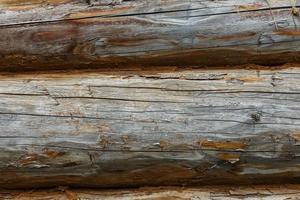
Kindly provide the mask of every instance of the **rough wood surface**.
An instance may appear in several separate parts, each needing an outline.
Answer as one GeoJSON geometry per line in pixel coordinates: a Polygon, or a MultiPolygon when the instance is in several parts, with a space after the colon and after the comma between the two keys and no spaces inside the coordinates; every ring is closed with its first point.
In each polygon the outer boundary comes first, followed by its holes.
{"type": "Polygon", "coordinates": [[[300,193],[300,185],[262,185],[258,186],[229,187],[227,186],[217,187],[185,188],[172,187],[152,188],[144,188],[132,190],[125,189],[121,190],[82,190],[65,188],[61,187],[57,189],[47,190],[16,191],[0,191],[0,198],[4,200],[44,200],[48,199],[63,200],[137,200],[295,200],[299,199],[300,193]]]}
{"type": "Polygon", "coordinates": [[[270,64],[278,64],[288,62],[298,62],[300,58],[299,49],[299,17],[296,9],[299,3],[293,4],[294,0],[234,0],[218,1],[204,0],[200,1],[188,0],[138,0],[132,1],[114,0],[3,0],[0,3],[0,65],[1,70],[57,69],[107,66],[114,67],[120,67],[126,65],[148,66],[163,65],[175,65],[179,66],[194,65],[219,65],[249,63],[270,64]]]}
{"type": "Polygon", "coordinates": [[[108,187],[129,187],[149,185],[223,184],[228,183],[233,184],[293,182],[299,182],[300,170],[299,164],[300,142],[300,109],[299,105],[300,91],[300,68],[286,68],[274,70],[197,70],[165,72],[131,72],[110,73],[77,72],[46,74],[25,74],[21,75],[1,74],[0,80],[0,186],[9,188],[54,186],[59,185],[108,187]]]}

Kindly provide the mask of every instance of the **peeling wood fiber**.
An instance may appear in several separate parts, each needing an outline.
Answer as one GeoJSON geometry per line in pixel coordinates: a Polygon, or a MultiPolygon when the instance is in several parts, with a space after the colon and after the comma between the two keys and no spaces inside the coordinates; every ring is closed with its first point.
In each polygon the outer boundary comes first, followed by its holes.
{"type": "Polygon", "coordinates": [[[287,0],[234,0],[218,1],[204,0],[200,1],[164,0],[136,0],[132,1],[110,0],[99,1],[95,0],[1,0],[0,5],[0,70],[6,71],[21,70],[35,70],[52,69],[118,67],[126,65],[131,66],[189,66],[193,65],[202,66],[233,65],[252,63],[267,65],[276,65],[288,62],[299,62],[299,16],[296,15],[299,4],[293,5],[287,0]]]}
{"type": "Polygon", "coordinates": [[[217,184],[239,184],[299,182],[300,172],[299,160],[300,146],[300,110],[299,106],[300,84],[300,69],[297,67],[272,70],[193,70],[153,73],[147,72],[131,74],[111,73],[102,74],[90,72],[71,73],[0,74],[0,186],[7,188],[28,188],[64,185],[80,187],[132,187],[166,185],[217,184]]]}

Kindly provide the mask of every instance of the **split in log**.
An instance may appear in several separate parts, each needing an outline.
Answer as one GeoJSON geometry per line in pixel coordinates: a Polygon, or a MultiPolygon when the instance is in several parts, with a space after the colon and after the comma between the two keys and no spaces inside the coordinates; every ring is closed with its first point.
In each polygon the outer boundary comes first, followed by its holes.
{"type": "Polygon", "coordinates": [[[226,199],[235,200],[249,200],[247,199],[256,200],[294,200],[299,199],[300,193],[300,185],[280,185],[276,186],[272,185],[264,185],[262,186],[254,186],[232,187],[225,186],[219,187],[184,188],[171,187],[153,188],[144,188],[132,190],[125,189],[121,190],[106,190],[70,189],[61,187],[55,190],[53,189],[49,190],[13,191],[0,191],[0,198],[7,200],[15,199],[20,200],[37,200],[46,199],[69,200],[77,200],[81,199],[88,200],[148,200],[163,200],[167,199],[182,200],[222,200],[226,199]]]}
{"type": "Polygon", "coordinates": [[[299,164],[300,142],[300,109],[299,105],[300,91],[300,68],[285,68],[276,70],[197,70],[168,72],[120,74],[102,74],[90,72],[41,74],[0,75],[0,186],[8,188],[43,187],[62,185],[89,187],[131,187],[165,185],[214,184],[241,184],[266,183],[299,182],[300,170],[299,164]]]}
{"type": "Polygon", "coordinates": [[[138,0],[134,1],[116,0],[29,0],[1,0],[0,5],[0,65],[1,70],[30,70],[78,68],[87,67],[92,68],[107,66],[113,67],[128,66],[188,66],[195,65],[199,66],[248,64],[253,63],[267,65],[274,65],[289,62],[299,62],[300,58],[299,49],[299,16],[297,16],[297,8],[298,4],[292,5],[289,0],[237,0],[215,1],[208,0],[196,1],[168,0],[138,0]]]}

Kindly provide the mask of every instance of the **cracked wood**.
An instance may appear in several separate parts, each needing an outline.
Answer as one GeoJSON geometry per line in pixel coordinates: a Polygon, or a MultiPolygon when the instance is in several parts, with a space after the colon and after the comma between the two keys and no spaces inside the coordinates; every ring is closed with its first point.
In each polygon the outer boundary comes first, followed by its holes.
{"type": "Polygon", "coordinates": [[[285,68],[270,70],[251,69],[221,70],[186,70],[174,69],[168,72],[141,71],[137,72],[69,72],[22,74],[1,74],[0,79],[0,186],[8,188],[41,187],[63,185],[87,187],[128,187],[165,185],[214,184],[241,184],[298,182],[300,174],[299,162],[300,144],[300,110],[299,106],[300,84],[300,70],[289,65],[285,68]]]}
{"type": "Polygon", "coordinates": [[[161,0],[137,0],[133,1],[111,0],[100,1],[92,0],[32,0],[28,1],[20,0],[1,0],[0,5],[0,62],[1,70],[31,70],[75,68],[120,67],[125,65],[132,66],[161,66],[165,65],[190,66],[241,64],[245,63],[276,64],[299,61],[299,19],[296,15],[296,11],[288,0],[265,1],[261,0],[235,0],[217,1],[205,0],[201,1],[161,0]]]}

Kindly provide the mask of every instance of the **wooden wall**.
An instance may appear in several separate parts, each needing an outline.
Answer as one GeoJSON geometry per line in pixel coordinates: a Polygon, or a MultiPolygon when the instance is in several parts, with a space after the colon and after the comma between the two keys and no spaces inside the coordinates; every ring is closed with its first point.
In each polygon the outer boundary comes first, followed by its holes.
{"type": "Polygon", "coordinates": [[[0,5],[0,70],[41,70],[46,69],[87,68],[137,66],[194,66],[201,67],[206,66],[247,64],[252,63],[266,65],[273,65],[299,61],[299,18],[293,4],[288,0],[235,0],[217,1],[205,0],[201,1],[163,0],[137,0],[133,1],[117,0],[43,0],[32,0],[28,1],[20,0],[1,0],[0,5]]]}
{"type": "Polygon", "coordinates": [[[229,184],[240,184],[298,182],[300,174],[299,159],[300,122],[299,115],[300,70],[296,67],[286,66],[282,69],[190,70],[169,69],[165,72],[144,71],[140,72],[105,72],[99,73],[78,71],[67,74],[63,72],[39,74],[2,74],[0,78],[0,178],[1,187],[14,188],[66,185],[87,187],[130,187],[152,185],[229,184]]]}
{"type": "Polygon", "coordinates": [[[9,200],[13,199],[24,200],[37,200],[46,199],[69,200],[76,200],[80,199],[89,200],[148,200],[162,200],[166,199],[185,200],[222,200],[226,199],[235,200],[274,200],[272,199],[281,200],[298,199],[300,194],[299,190],[300,186],[298,185],[280,185],[276,186],[272,185],[258,185],[260,186],[232,187],[228,186],[216,187],[187,188],[181,187],[171,187],[149,188],[114,190],[78,189],[72,189],[64,187],[60,187],[56,189],[23,191],[0,191],[0,197],[9,200]]]}

